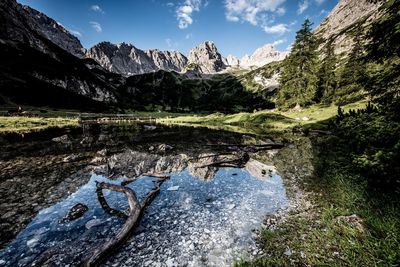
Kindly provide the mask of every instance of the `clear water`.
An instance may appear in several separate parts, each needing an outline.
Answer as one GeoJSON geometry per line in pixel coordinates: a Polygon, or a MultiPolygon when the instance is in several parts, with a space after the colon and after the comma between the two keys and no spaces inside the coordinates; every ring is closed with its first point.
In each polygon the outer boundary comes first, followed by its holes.
{"type": "MultiPolygon", "coordinates": [[[[192,176],[186,171],[171,174],[171,178],[162,185],[160,193],[148,208],[135,232],[125,246],[104,264],[108,266],[230,266],[237,257],[249,257],[256,250],[253,230],[259,228],[266,214],[275,212],[286,207],[287,201],[284,187],[280,176],[275,173],[269,178],[261,180],[251,175],[245,169],[229,168],[221,168],[212,180],[205,181],[192,176]]],[[[61,266],[77,263],[97,244],[114,235],[125,220],[110,215],[103,210],[98,202],[95,190],[95,181],[103,181],[119,184],[121,180],[110,180],[102,176],[93,174],[89,182],[64,200],[46,209],[41,210],[28,226],[7,246],[0,253],[0,266],[25,266],[33,264],[41,265],[40,260],[54,254],[54,264],[61,266]],[[80,219],[64,224],[58,223],[76,203],[84,203],[89,209],[80,219]]],[[[142,177],[129,185],[137,194],[140,200],[153,188],[153,177],[142,177]]],[[[127,209],[127,202],[124,194],[104,190],[105,197],[112,207],[122,210],[127,209]]]]}

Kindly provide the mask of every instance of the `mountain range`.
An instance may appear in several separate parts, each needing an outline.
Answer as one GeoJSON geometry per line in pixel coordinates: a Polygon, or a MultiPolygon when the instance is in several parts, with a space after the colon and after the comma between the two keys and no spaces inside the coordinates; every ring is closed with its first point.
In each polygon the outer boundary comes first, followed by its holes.
{"type": "MultiPolygon", "coordinates": [[[[266,64],[284,59],[288,53],[277,51],[273,46],[268,44],[256,50],[252,55],[239,59],[231,55],[225,57],[220,54],[215,44],[211,41],[206,41],[191,49],[187,56],[175,51],[143,50],[127,43],[115,44],[103,42],[88,49],[84,48],[78,39],[56,21],[29,7],[19,4],[14,0],[1,0],[0,5],[0,55],[2,59],[0,63],[0,104],[15,103],[22,103],[42,106],[47,105],[68,108],[101,108],[113,106],[120,108],[137,108],[141,109],[176,106],[180,109],[195,108],[206,110],[252,110],[256,107],[268,106],[267,95],[271,92],[270,87],[261,87],[261,92],[249,89],[248,84],[273,84],[273,88],[278,88],[277,71],[271,70],[257,72],[257,68],[262,68],[266,64]],[[248,74],[240,76],[235,74],[235,70],[253,70],[248,74]],[[199,106],[193,105],[190,101],[195,101],[199,106]],[[208,100],[215,97],[215,103],[208,100]]],[[[375,3],[367,0],[341,0],[332,12],[316,30],[316,34],[323,40],[335,39],[335,49],[339,54],[351,50],[353,30],[360,25],[363,30],[378,16],[379,1],[375,3]]]]}
{"type": "Polygon", "coordinates": [[[207,74],[211,74],[223,71],[231,67],[248,69],[252,67],[259,67],[270,62],[282,60],[287,53],[278,51],[271,45],[267,45],[256,50],[253,55],[244,57],[241,61],[232,56],[228,57],[229,60],[221,55],[214,43],[210,41],[206,41],[191,49],[187,57],[178,51],[161,51],[156,49],[144,50],[137,48],[133,45],[124,43],[117,44],[113,44],[109,42],[102,42],[88,49],[84,48],[77,37],[73,35],[59,23],[42,13],[27,6],[20,5],[20,10],[30,25],[48,39],[62,48],[74,55],[80,58],[91,58],[95,60],[102,66],[109,71],[127,76],[152,72],[160,70],[183,72],[187,70],[188,65],[197,66],[196,70],[200,73],[207,74]]]}

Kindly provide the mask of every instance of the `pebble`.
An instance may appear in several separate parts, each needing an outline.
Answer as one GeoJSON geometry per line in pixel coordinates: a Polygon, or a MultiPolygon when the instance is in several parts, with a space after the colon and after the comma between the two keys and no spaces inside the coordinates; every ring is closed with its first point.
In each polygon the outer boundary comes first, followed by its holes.
{"type": "Polygon", "coordinates": [[[99,219],[93,219],[89,221],[85,224],[86,229],[88,229],[88,230],[92,228],[100,225],[104,223],[104,221],[99,219]]]}
{"type": "Polygon", "coordinates": [[[166,190],[169,191],[175,191],[179,190],[179,186],[173,186],[171,187],[170,187],[166,190]]]}

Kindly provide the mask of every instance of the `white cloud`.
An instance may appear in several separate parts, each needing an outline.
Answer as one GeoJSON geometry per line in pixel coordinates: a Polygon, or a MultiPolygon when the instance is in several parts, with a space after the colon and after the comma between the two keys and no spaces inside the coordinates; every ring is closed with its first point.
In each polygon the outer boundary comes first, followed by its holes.
{"type": "Polygon", "coordinates": [[[90,21],[92,22],[89,22],[92,27],[96,32],[100,33],[102,32],[102,28],[100,23],[94,21],[90,21]]]}
{"type": "Polygon", "coordinates": [[[78,31],[73,30],[69,30],[70,33],[77,37],[82,37],[82,34],[78,31]]]}
{"type": "Polygon", "coordinates": [[[90,8],[90,10],[96,12],[104,14],[105,13],[99,5],[92,5],[90,8]]]}
{"type": "Polygon", "coordinates": [[[191,39],[193,36],[193,34],[191,33],[187,34],[186,33],[185,39],[191,39]]]}
{"type": "MultiPolygon", "coordinates": [[[[199,12],[202,5],[202,0],[186,0],[177,8],[176,12],[178,21],[178,26],[181,30],[186,28],[193,23],[192,14],[194,12],[199,12]]],[[[205,3],[208,4],[208,2],[205,3]]]]}
{"type": "Polygon", "coordinates": [[[175,6],[174,5],[174,3],[170,2],[169,1],[166,5],[166,6],[171,7],[175,6]]]}
{"type": "Polygon", "coordinates": [[[165,39],[165,41],[168,47],[172,47],[173,45],[172,40],[170,38],[166,38],[168,39],[165,39]]]}
{"type": "Polygon", "coordinates": [[[320,5],[326,0],[316,0],[314,1],[318,4],[316,5],[320,5]]]}
{"type": "Polygon", "coordinates": [[[300,14],[301,14],[309,7],[309,3],[308,0],[304,0],[301,2],[299,2],[297,13],[300,14]]]}
{"type": "Polygon", "coordinates": [[[258,25],[266,17],[264,13],[269,12],[276,13],[280,15],[284,14],[285,10],[281,5],[287,0],[225,0],[225,13],[227,21],[232,21],[236,22],[241,20],[246,21],[254,25],[258,25]]]}
{"type": "Polygon", "coordinates": [[[283,7],[281,7],[277,9],[276,13],[281,16],[285,14],[286,13],[286,9],[283,7]]]}
{"type": "Polygon", "coordinates": [[[288,25],[286,24],[275,24],[277,25],[269,26],[264,26],[263,29],[266,33],[277,34],[282,34],[289,31],[288,25]]]}
{"type": "Polygon", "coordinates": [[[286,42],[286,39],[281,39],[274,41],[272,44],[273,46],[277,46],[278,45],[286,42]]]}

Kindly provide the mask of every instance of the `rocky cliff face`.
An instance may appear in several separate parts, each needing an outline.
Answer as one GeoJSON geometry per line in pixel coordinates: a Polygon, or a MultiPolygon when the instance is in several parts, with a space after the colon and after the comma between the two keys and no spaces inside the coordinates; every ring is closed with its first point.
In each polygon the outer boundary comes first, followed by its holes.
{"type": "Polygon", "coordinates": [[[162,51],[155,49],[153,50],[147,50],[146,53],[152,60],[158,70],[171,70],[179,72],[182,72],[187,64],[188,60],[184,55],[176,51],[162,51]]]}
{"type": "Polygon", "coordinates": [[[241,68],[248,69],[253,67],[258,68],[256,67],[261,67],[269,63],[282,60],[286,57],[288,53],[284,52],[280,52],[275,49],[273,45],[269,44],[267,44],[262,47],[258,48],[251,56],[246,55],[240,62],[240,66],[241,68]]]}
{"type": "Polygon", "coordinates": [[[127,76],[152,72],[160,70],[165,70],[181,72],[187,63],[186,57],[179,52],[169,51],[150,50],[146,51],[141,50],[130,44],[123,43],[117,45],[106,42],[102,42],[87,50],[86,56],[95,60],[107,70],[127,76]]]}
{"type": "Polygon", "coordinates": [[[317,36],[321,37],[326,41],[330,39],[334,40],[335,54],[349,53],[353,44],[353,37],[354,31],[358,26],[361,30],[361,34],[366,29],[368,25],[380,15],[378,10],[382,3],[382,1],[359,0],[340,0],[339,2],[331,12],[317,28],[315,32],[317,36]]]}
{"type": "Polygon", "coordinates": [[[188,57],[188,64],[196,66],[196,69],[202,73],[206,74],[210,74],[222,71],[227,67],[221,55],[218,51],[214,43],[210,41],[205,41],[196,47],[190,50],[188,57]]]}
{"type": "Polygon", "coordinates": [[[50,40],[57,45],[72,54],[80,58],[84,57],[84,52],[85,50],[81,44],[78,38],[73,35],[61,25],[54,20],[48,17],[44,14],[27,6],[22,6],[21,10],[26,18],[26,22],[34,29],[41,33],[45,37],[50,40]]]}

